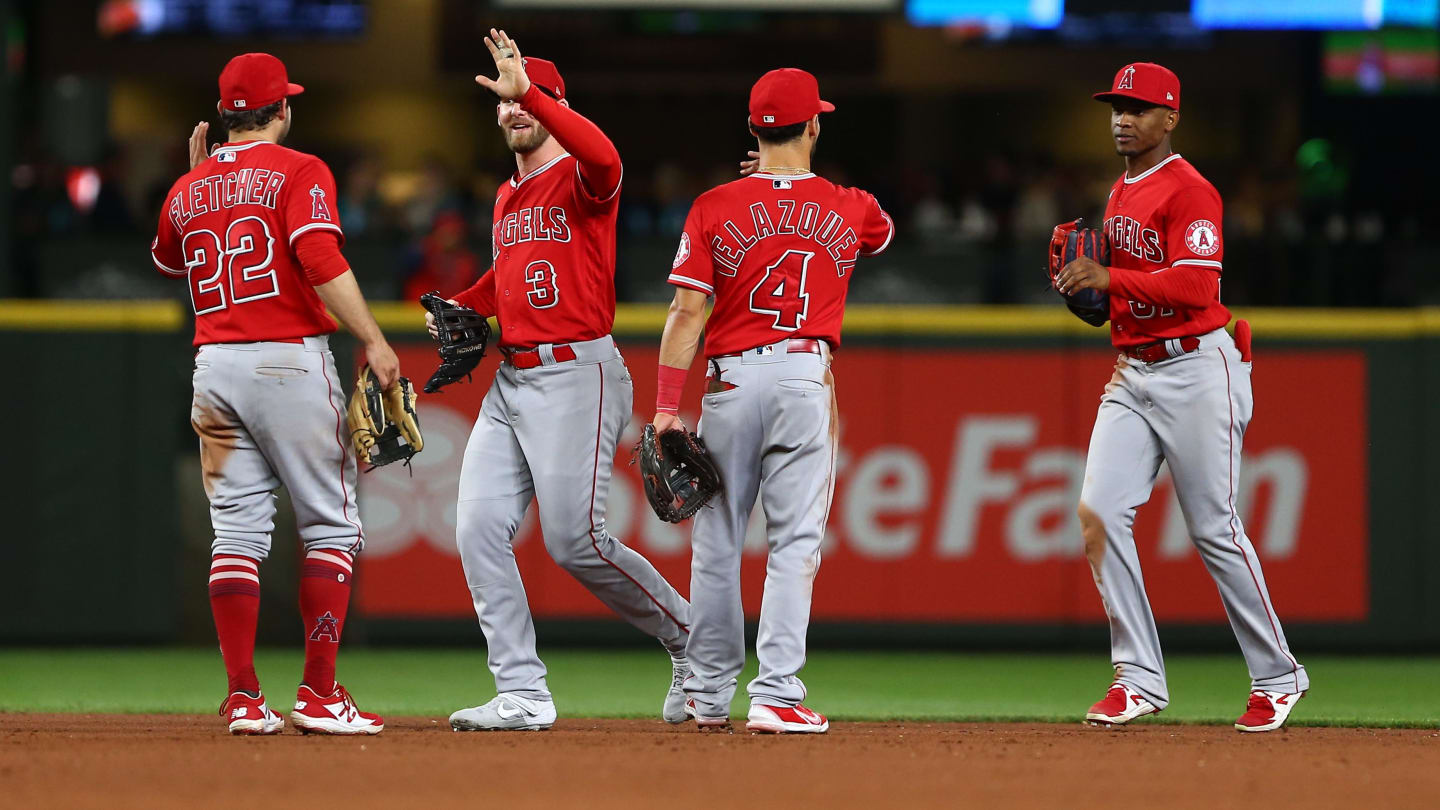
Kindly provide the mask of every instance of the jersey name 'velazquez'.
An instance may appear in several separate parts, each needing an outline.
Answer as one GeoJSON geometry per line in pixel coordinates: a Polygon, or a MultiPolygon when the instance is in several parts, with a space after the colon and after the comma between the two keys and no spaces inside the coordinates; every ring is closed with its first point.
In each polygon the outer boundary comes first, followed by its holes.
{"type": "Polygon", "coordinates": [[[808,201],[799,205],[792,198],[768,201],[756,201],[749,206],[751,220],[738,225],[730,218],[721,222],[720,231],[712,238],[712,256],[721,274],[733,277],[738,273],[748,251],[770,237],[780,235],[811,239],[828,253],[835,262],[838,274],[843,276],[855,266],[855,257],[841,258],[847,249],[855,245],[858,238],[853,228],[846,225],[843,217],[835,211],[823,209],[816,202],[808,201]]]}
{"type": "Polygon", "coordinates": [[[280,193],[287,178],[286,173],[262,168],[245,168],[219,175],[202,177],[192,182],[185,193],[173,196],[167,215],[177,231],[183,231],[185,225],[197,215],[244,205],[257,205],[274,210],[280,193]]]}

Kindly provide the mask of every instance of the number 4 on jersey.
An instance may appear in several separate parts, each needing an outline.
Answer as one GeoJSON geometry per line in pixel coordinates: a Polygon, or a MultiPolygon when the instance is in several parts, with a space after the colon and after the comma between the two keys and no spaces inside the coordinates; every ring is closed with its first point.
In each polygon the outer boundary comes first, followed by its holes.
{"type": "Polygon", "coordinates": [[[813,252],[794,250],[787,250],[775,263],[766,268],[765,274],[750,293],[750,311],[774,316],[773,328],[785,331],[795,331],[799,329],[808,315],[809,296],[805,289],[809,262],[814,256],[813,252]]]}

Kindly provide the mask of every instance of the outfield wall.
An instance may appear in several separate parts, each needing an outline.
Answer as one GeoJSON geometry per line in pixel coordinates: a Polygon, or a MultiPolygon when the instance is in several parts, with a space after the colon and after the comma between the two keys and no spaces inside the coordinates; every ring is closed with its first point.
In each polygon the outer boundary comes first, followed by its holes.
{"type": "MultiPolygon", "coordinates": [[[[1103,335],[1054,308],[855,307],[834,366],[842,418],[835,498],[813,615],[827,640],[1062,644],[1103,638],[1103,623],[1074,516],[1094,410],[1115,358],[1103,335]]],[[[209,626],[204,603],[205,509],[188,422],[189,318],[174,304],[63,304],[0,302],[0,334],[27,393],[3,406],[19,438],[4,473],[13,513],[0,554],[11,584],[0,594],[0,638],[31,641],[204,638],[209,626]]],[[[1440,646],[1440,551],[1436,545],[1440,463],[1440,311],[1248,311],[1256,332],[1255,409],[1237,503],[1262,558],[1275,602],[1297,642],[1338,646],[1440,646]]],[[[470,603],[453,545],[454,499],[461,451],[496,359],[490,356],[473,384],[459,384],[419,404],[428,442],[411,475],[397,465],[361,477],[361,503],[369,544],[358,576],[353,634],[384,641],[474,635],[470,603]]],[[[688,533],[650,516],[628,450],[653,403],[653,366],[664,307],[635,306],[620,311],[615,331],[636,378],[635,415],[617,456],[608,525],[676,582],[688,583],[688,533]]],[[[1224,612],[1189,539],[1167,478],[1163,478],[1136,525],[1156,616],[1182,639],[1225,642],[1224,612]]],[[[531,512],[515,546],[537,619],[574,624],[587,636],[609,637],[604,608],[547,559],[531,512]]],[[[283,520],[264,579],[274,633],[293,630],[293,532],[283,520]]],[[[424,379],[434,365],[417,306],[376,306],[410,376],[424,379]]],[[[751,618],[758,609],[765,558],[759,509],[747,540],[741,577],[751,618]]],[[[693,425],[702,375],[696,368],[681,412],[693,425]]],[[[349,341],[336,341],[346,363],[349,341]]]]}

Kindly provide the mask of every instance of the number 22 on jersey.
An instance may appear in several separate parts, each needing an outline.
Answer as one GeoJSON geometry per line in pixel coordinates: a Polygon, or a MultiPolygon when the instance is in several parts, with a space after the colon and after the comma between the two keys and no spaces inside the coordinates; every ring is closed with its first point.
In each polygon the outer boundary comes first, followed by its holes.
{"type": "Polygon", "coordinates": [[[750,310],[755,313],[774,316],[773,328],[791,332],[799,330],[808,315],[809,295],[806,289],[808,267],[814,252],[789,249],[777,261],[766,268],[764,275],[750,293],[750,310]]]}
{"type": "Polygon", "coordinates": [[[227,226],[223,240],[216,232],[206,229],[195,230],[186,234],[181,245],[190,281],[192,302],[196,316],[225,309],[229,304],[240,304],[279,295],[278,281],[272,263],[274,256],[274,239],[265,220],[256,216],[247,216],[235,220],[227,226]]]}

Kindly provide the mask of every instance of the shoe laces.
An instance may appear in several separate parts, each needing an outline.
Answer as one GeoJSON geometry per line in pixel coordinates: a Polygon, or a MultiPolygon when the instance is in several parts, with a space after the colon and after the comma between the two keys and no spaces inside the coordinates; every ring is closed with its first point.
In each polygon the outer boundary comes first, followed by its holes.
{"type": "Polygon", "coordinates": [[[1254,691],[1250,695],[1247,705],[1247,711],[1274,712],[1274,707],[1268,695],[1262,691],[1254,691]]]}
{"type": "Polygon", "coordinates": [[[347,709],[353,710],[358,715],[358,708],[347,690],[337,682],[332,697],[338,697],[342,700],[342,705],[347,709]]]}
{"type": "Polygon", "coordinates": [[[688,662],[682,663],[677,661],[672,664],[672,690],[682,689],[684,683],[692,672],[688,662]]]}

